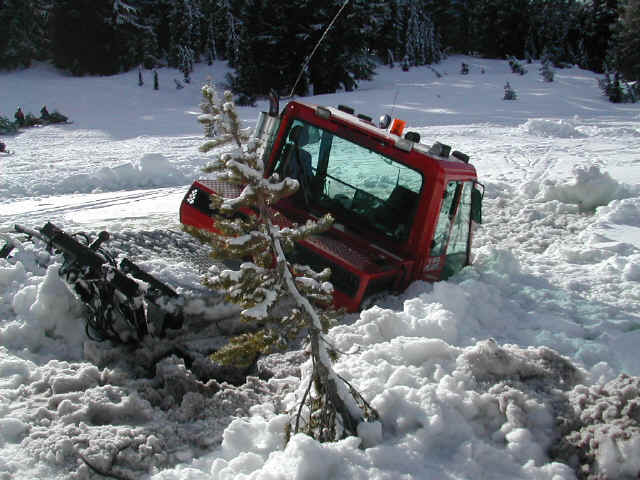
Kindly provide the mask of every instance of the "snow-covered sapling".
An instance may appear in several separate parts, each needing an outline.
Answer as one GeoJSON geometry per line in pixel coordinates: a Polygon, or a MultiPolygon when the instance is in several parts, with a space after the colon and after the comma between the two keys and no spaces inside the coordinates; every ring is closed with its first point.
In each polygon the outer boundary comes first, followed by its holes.
{"type": "Polygon", "coordinates": [[[227,299],[243,308],[241,314],[252,326],[250,331],[231,340],[229,344],[211,357],[221,363],[246,364],[252,362],[258,354],[286,348],[302,336],[308,338],[312,360],[312,371],[309,377],[309,384],[292,419],[292,432],[304,432],[321,441],[333,441],[347,435],[357,435],[359,422],[377,420],[377,415],[356,390],[333,371],[332,360],[335,354],[324,334],[335,317],[335,312],[326,308],[333,303],[333,287],[329,281],[330,269],[315,273],[310,267],[290,264],[286,254],[296,241],[328,229],[334,220],[329,214],[314,222],[310,221],[303,225],[290,224],[270,207],[279,200],[296,192],[300,182],[291,178],[280,179],[277,174],[265,178],[263,159],[264,148],[259,139],[250,137],[250,130],[241,128],[231,91],[225,92],[222,100],[218,99],[213,85],[211,81],[202,87],[204,109],[198,120],[205,125],[205,131],[216,131],[217,136],[205,142],[200,148],[203,153],[228,143],[235,144],[235,149],[219,154],[203,171],[216,174],[216,180],[233,185],[241,193],[231,198],[213,194],[210,202],[218,233],[186,227],[188,231],[211,245],[214,257],[246,260],[237,271],[211,268],[204,284],[212,289],[225,292],[227,299]]]}
{"type": "Polygon", "coordinates": [[[210,77],[205,84],[206,88],[202,89],[203,98],[199,106],[202,112],[201,121],[204,127],[204,136],[208,138],[216,137],[215,122],[209,119],[214,117],[208,117],[206,115],[213,116],[220,112],[215,87],[213,80],[210,77]]]}
{"type": "Polygon", "coordinates": [[[408,56],[405,55],[405,57],[403,57],[402,64],[402,70],[405,71],[409,71],[410,67],[409,59],[408,56]]]}
{"type": "Polygon", "coordinates": [[[508,61],[509,65],[511,69],[512,73],[516,73],[522,75],[523,75],[528,72],[527,71],[515,57],[511,56],[508,61]]]}
{"type": "Polygon", "coordinates": [[[504,87],[504,95],[503,100],[516,100],[517,98],[517,94],[513,88],[511,86],[509,82],[506,82],[505,86],[504,87]]]}
{"type": "Polygon", "coordinates": [[[608,97],[609,101],[613,103],[621,103],[625,101],[625,93],[622,87],[620,80],[620,76],[618,72],[614,72],[613,79],[611,78],[611,74],[607,71],[604,78],[599,80],[598,83],[604,95],[608,97]]]}
{"type": "Polygon", "coordinates": [[[548,56],[545,56],[542,61],[539,71],[542,77],[545,82],[553,82],[554,74],[553,70],[551,66],[551,62],[548,56]]]}

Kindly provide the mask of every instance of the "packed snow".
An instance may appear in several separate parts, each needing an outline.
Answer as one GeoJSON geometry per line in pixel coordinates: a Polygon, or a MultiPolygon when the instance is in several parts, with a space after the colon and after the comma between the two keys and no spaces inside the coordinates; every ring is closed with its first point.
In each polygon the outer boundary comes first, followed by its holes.
{"type": "MultiPolygon", "coordinates": [[[[248,372],[225,372],[226,384],[205,356],[234,328],[238,310],[199,284],[206,249],[179,229],[178,206],[189,185],[211,158],[197,150],[204,138],[198,123],[201,84],[211,77],[221,90],[226,65],[199,65],[183,90],[172,88],[176,70],[159,69],[160,89],[138,85],[136,71],[108,77],[72,78],[43,63],[16,72],[0,72],[0,114],[12,118],[17,106],[37,114],[43,104],[68,116],[74,123],[33,128],[2,138],[14,155],[0,155],[0,237],[11,233],[16,223],[35,228],[50,220],[70,232],[107,230],[113,235],[107,246],[119,255],[127,255],[188,298],[186,329],[177,336],[129,347],[93,342],[85,334],[82,306],[59,277],[60,258],[23,240],[9,259],[0,259],[0,479],[146,478],[155,480],[306,479],[634,479],[640,472],[640,191],[640,106],[610,103],[600,94],[596,75],[575,67],[555,71],[554,82],[544,83],[533,64],[525,76],[511,74],[507,61],[454,56],[437,65],[403,71],[382,66],[372,81],[362,82],[357,90],[303,99],[323,105],[347,104],[374,118],[385,113],[401,118],[429,144],[439,141],[470,155],[485,188],[483,224],[474,231],[474,264],[444,283],[414,282],[403,294],[386,296],[359,314],[346,315],[328,334],[341,355],[334,366],[380,414],[381,423],[361,425],[358,437],[323,445],[301,434],[286,440],[287,415],[303,393],[310,366],[304,350],[264,357],[248,372]],[[518,94],[515,101],[501,100],[507,80],[518,94]],[[462,61],[471,67],[468,75],[459,74],[462,61]]],[[[238,110],[251,128],[265,100],[238,110]]]]}

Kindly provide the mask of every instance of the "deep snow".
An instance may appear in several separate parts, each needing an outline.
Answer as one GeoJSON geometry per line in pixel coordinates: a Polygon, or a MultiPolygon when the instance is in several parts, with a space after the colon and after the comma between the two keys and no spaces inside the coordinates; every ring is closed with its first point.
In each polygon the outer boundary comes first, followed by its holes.
{"type": "MultiPolygon", "coordinates": [[[[381,414],[383,428],[333,444],[320,444],[299,434],[284,444],[285,411],[295,405],[307,368],[303,351],[268,357],[244,386],[218,385],[204,354],[233,323],[234,309],[211,298],[205,303],[192,300],[187,334],[130,350],[86,340],[81,307],[58,277],[59,260],[26,243],[10,260],[0,260],[0,478],[99,478],[86,462],[117,478],[192,479],[406,479],[413,478],[570,479],[579,475],[592,478],[636,478],[640,468],[640,361],[636,352],[640,337],[640,112],[638,105],[613,105],[600,95],[594,74],[576,68],[556,70],[554,83],[543,83],[534,63],[525,76],[511,74],[507,62],[454,56],[433,68],[415,68],[408,72],[380,66],[377,76],[355,91],[309,98],[314,104],[347,104],[375,118],[385,112],[402,118],[429,143],[438,140],[468,154],[486,188],[483,225],[474,232],[474,264],[447,282],[415,283],[402,295],[386,297],[360,315],[349,315],[329,335],[343,354],[335,366],[381,414]],[[501,100],[506,80],[518,92],[518,101],[501,100]],[[174,352],[177,344],[191,352],[187,362],[174,352]],[[463,61],[470,66],[470,75],[458,74],[463,61]]],[[[0,113],[11,118],[17,105],[36,114],[44,104],[69,116],[74,124],[30,129],[2,139],[16,155],[0,157],[0,232],[11,232],[15,222],[36,228],[49,219],[70,231],[112,231],[111,246],[194,300],[207,293],[199,283],[198,259],[206,250],[180,231],[176,213],[183,193],[209,159],[197,151],[203,137],[197,122],[200,86],[209,76],[221,83],[226,67],[198,65],[191,84],[178,91],[172,86],[176,71],[160,69],[160,91],[153,91],[150,71],[142,88],[137,86],[137,72],[98,78],[72,78],[41,64],[20,72],[0,72],[0,113]]],[[[255,108],[239,108],[242,118],[252,126],[263,101],[255,108]]]]}

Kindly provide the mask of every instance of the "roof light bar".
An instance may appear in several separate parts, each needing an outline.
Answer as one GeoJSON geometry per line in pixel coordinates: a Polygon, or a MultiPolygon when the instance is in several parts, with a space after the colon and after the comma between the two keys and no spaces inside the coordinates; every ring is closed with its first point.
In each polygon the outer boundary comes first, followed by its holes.
{"type": "Polygon", "coordinates": [[[406,121],[396,118],[393,121],[390,131],[390,133],[398,136],[402,136],[403,131],[406,125],[406,121]]]}
{"type": "Polygon", "coordinates": [[[411,141],[403,138],[399,138],[395,140],[394,146],[400,150],[407,152],[411,152],[413,148],[414,142],[411,141]]]}
{"type": "Polygon", "coordinates": [[[349,114],[354,114],[355,110],[352,107],[340,104],[338,107],[339,110],[349,114]]]}
{"type": "Polygon", "coordinates": [[[446,145],[436,141],[429,150],[429,154],[446,158],[448,158],[451,150],[451,147],[448,145],[446,145]]]}
{"type": "Polygon", "coordinates": [[[330,110],[325,107],[319,106],[317,106],[315,110],[315,114],[320,117],[324,119],[329,119],[331,118],[331,114],[330,110]]]}
{"type": "Polygon", "coordinates": [[[451,153],[451,156],[455,158],[464,162],[465,163],[469,163],[469,161],[470,157],[468,155],[456,150],[451,153]]]}

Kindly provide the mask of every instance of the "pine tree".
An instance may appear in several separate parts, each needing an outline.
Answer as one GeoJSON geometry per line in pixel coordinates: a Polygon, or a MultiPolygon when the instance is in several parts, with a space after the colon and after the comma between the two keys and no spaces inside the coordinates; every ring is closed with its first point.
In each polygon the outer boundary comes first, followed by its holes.
{"type": "Polygon", "coordinates": [[[485,56],[493,58],[503,58],[511,55],[520,58],[524,56],[526,37],[523,33],[529,31],[529,15],[528,0],[477,0],[473,9],[474,47],[485,56]]]}
{"type": "Polygon", "coordinates": [[[611,78],[611,74],[607,70],[603,79],[600,79],[598,83],[604,95],[608,97],[609,101],[613,103],[621,103],[628,100],[622,87],[620,80],[620,76],[618,72],[613,72],[613,79],[611,78]]]}
{"type": "MultiPolygon", "coordinates": [[[[228,75],[227,81],[235,93],[240,94],[240,104],[253,104],[256,95],[268,93],[269,89],[274,87],[275,83],[281,79],[278,73],[280,65],[279,57],[282,57],[282,52],[278,52],[280,42],[274,39],[273,34],[267,27],[267,18],[278,23],[280,18],[279,11],[279,6],[275,5],[272,12],[266,8],[261,0],[246,0],[243,4],[232,10],[229,19],[234,24],[237,45],[230,45],[232,52],[233,59],[231,64],[235,67],[235,75],[228,75]],[[235,18],[242,18],[241,22],[235,24],[235,18]],[[260,35],[255,34],[260,31],[260,35]]],[[[289,45],[289,52],[294,50],[293,46],[289,45]]]]}
{"type": "Polygon", "coordinates": [[[43,2],[36,0],[6,0],[0,3],[0,68],[11,69],[30,66],[31,62],[36,59],[45,59],[48,52],[48,41],[46,35],[46,21],[47,11],[43,2]]]}
{"type": "Polygon", "coordinates": [[[213,138],[216,136],[215,121],[212,120],[219,111],[219,103],[217,100],[215,85],[212,79],[209,79],[203,87],[203,98],[199,106],[203,115],[207,115],[203,119],[202,123],[204,127],[204,136],[207,138],[213,138]]]}
{"type": "Polygon", "coordinates": [[[363,33],[369,30],[369,15],[377,2],[367,2],[363,0],[353,0],[345,4],[345,0],[325,0],[322,3],[324,8],[316,9],[317,1],[311,2],[313,17],[306,19],[303,24],[307,30],[312,32],[306,44],[301,47],[304,56],[310,55],[320,39],[324,37],[309,65],[309,82],[312,86],[314,95],[332,93],[341,88],[349,92],[357,87],[358,80],[370,79],[374,72],[374,64],[367,48],[367,38],[363,33]]]}
{"type": "Polygon", "coordinates": [[[205,57],[208,65],[212,65],[214,60],[218,58],[218,53],[216,33],[216,23],[215,21],[218,15],[217,4],[216,0],[201,0],[202,7],[201,27],[200,27],[202,43],[200,49],[205,57]]]}
{"type": "Polygon", "coordinates": [[[450,49],[456,52],[469,53],[477,49],[471,36],[472,31],[471,20],[471,13],[475,0],[429,0],[424,2],[428,12],[438,33],[442,47],[450,49]]]}
{"type": "Polygon", "coordinates": [[[568,62],[576,62],[575,53],[578,48],[578,41],[580,34],[578,13],[579,7],[575,0],[530,0],[528,7],[529,28],[525,43],[525,51],[534,59],[539,58],[546,52],[552,65],[559,67],[568,62]]]}
{"type": "Polygon", "coordinates": [[[405,47],[404,54],[408,59],[411,65],[415,66],[436,63],[440,61],[442,57],[442,53],[438,38],[435,31],[435,27],[428,13],[421,4],[414,2],[410,2],[406,8],[406,15],[403,44],[405,47]]]}
{"type": "Polygon", "coordinates": [[[527,73],[526,67],[525,69],[519,61],[519,60],[512,56],[508,58],[508,61],[509,65],[512,72],[521,75],[523,75],[527,73]]]}
{"type": "Polygon", "coordinates": [[[175,0],[172,4],[168,14],[169,41],[168,60],[169,65],[178,69],[183,73],[184,81],[189,84],[190,78],[190,74],[193,70],[193,66],[196,61],[199,54],[199,49],[201,41],[200,32],[202,13],[199,3],[194,0],[175,0]]]}
{"type": "Polygon", "coordinates": [[[554,73],[548,55],[543,55],[541,66],[539,70],[542,77],[545,82],[553,82],[554,77],[554,73]]]}
{"type": "Polygon", "coordinates": [[[611,41],[618,18],[618,0],[592,0],[591,3],[586,5],[586,22],[584,26],[584,46],[588,64],[583,66],[597,72],[602,72],[606,70],[606,59],[611,47],[611,41]]]}
{"type": "Polygon", "coordinates": [[[393,0],[387,4],[386,8],[378,7],[383,26],[374,43],[378,49],[384,52],[390,51],[393,57],[397,59],[407,59],[409,66],[424,65],[438,62],[444,57],[437,29],[431,15],[433,5],[429,2],[413,2],[405,0],[393,0]]]}
{"type": "Polygon", "coordinates": [[[640,0],[627,0],[616,34],[614,51],[615,63],[616,67],[623,75],[626,80],[631,81],[640,81],[640,0]]]}
{"type": "Polygon", "coordinates": [[[506,83],[504,87],[504,93],[503,100],[515,100],[517,99],[517,95],[516,91],[512,88],[509,82],[506,82],[506,83]]]}
{"type": "Polygon", "coordinates": [[[137,10],[127,2],[119,0],[57,0],[54,4],[51,15],[53,60],[56,66],[71,71],[73,75],[95,74],[112,74],[128,70],[142,62],[142,49],[138,45],[142,43],[142,36],[144,32],[136,14],[137,10]]]}
{"type": "Polygon", "coordinates": [[[249,364],[258,352],[269,352],[276,348],[285,348],[302,333],[308,333],[313,366],[309,387],[295,416],[293,432],[302,431],[321,441],[334,441],[345,435],[357,435],[358,422],[377,419],[377,415],[354,389],[334,372],[331,361],[333,355],[324,334],[333,317],[328,312],[318,308],[332,303],[333,286],[327,281],[331,271],[315,272],[308,267],[293,265],[288,261],[285,253],[295,241],[328,229],[333,220],[329,214],[316,222],[285,227],[270,206],[281,198],[293,194],[299,187],[298,181],[290,178],[281,179],[276,175],[265,178],[261,142],[249,136],[248,130],[241,130],[230,91],[225,92],[223,100],[218,100],[213,83],[203,85],[204,109],[199,119],[202,124],[214,124],[219,136],[204,143],[200,149],[203,153],[227,143],[235,144],[236,149],[217,156],[204,172],[216,173],[219,180],[242,187],[241,194],[233,199],[212,195],[211,207],[219,213],[215,219],[222,236],[189,228],[190,232],[211,244],[213,252],[237,258],[253,258],[242,264],[239,271],[213,271],[204,283],[211,288],[225,291],[229,300],[242,306],[242,317],[258,325],[253,331],[235,338],[224,348],[214,354],[215,361],[249,364]],[[255,215],[236,215],[240,209],[254,209],[255,215]]]}
{"type": "Polygon", "coordinates": [[[238,51],[242,53],[229,61],[236,71],[227,80],[235,92],[249,99],[261,95],[267,95],[272,88],[282,94],[289,94],[295,87],[295,94],[306,95],[311,87],[314,94],[334,92],[340,88],[351,90],[356,87],[359,80],[368,79],[373,75],[374,64],[368,49],[369,37],[363,34],[371,31],[369,11],[380,2],[369,2],[362,0],[352,0],[345,5],[344,0],[298,0],[291,2],[265,2],[258,0],[246,0],[239,5],[234,2],[230,13],[238,20],[237,30],[238,51]],[[337,12],[342,12],[326,35],[327,30],[337,12]],[[306,67],[299,76],[302,66],[306,67]]]}
{"type": "Polygon", "coordinates": [[[219,6],[220,17],[224,19],[224,22],[217,22],[218,28],[218,33],[223,30],[226,38],[225,45],[225,56],[228,61],[230,66],[237,67],[241,58],[240,50],[241,46],[240,34],[243,23],[239,11],[244,0],[219,0],[219,6]]]}

